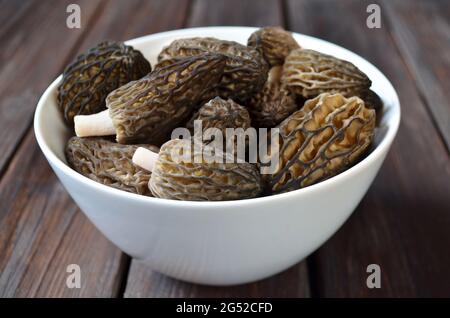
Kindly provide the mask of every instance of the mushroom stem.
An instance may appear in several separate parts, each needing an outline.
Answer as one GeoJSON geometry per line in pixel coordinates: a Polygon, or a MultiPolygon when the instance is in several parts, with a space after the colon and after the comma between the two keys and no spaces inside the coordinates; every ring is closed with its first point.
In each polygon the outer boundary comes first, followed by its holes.
{"type": "Polygon", "coordinates": [[[103,111],[96,114],[88,115],[78,115],[74,117],[74,124],[75,132],[78,137],[99,136],[104,136],[115,135],[116,131],[114,126],[112,120],[109,115],[109,109],[103,111]]]}
{"type": "Polygon", "coordinates": [[[274,66],[269,70],[268,77],[267,81],[270,82],[280,82],[282,71],[282,66],[274,66]]]}
{"type": "Polygon", "coordinates": [[[140,148],[137,148],[133,156],[132,161],[134,164],[140,167],[149,171],[152,171],[157,160],[158,156],[158,154],[145,148],[141,147],[138,147],[140,148]]]}

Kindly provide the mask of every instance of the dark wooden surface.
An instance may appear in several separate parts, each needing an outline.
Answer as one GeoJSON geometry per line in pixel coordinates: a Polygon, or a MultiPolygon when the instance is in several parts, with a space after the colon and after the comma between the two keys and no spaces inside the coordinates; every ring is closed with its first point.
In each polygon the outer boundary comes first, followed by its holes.
{"type": "Polygon", "coordinates": [[[172,0],[26,1],[4,0],[0,2],[0,44],[0,215],[0,297],[297,297],[355,297],[450,296],[450,159],[450,92],[450,5],[449,1],[428,1],[388,0],[378,1],[382,15],[382,29],[367,29],[366,24],[366,6],[373,1],[345,0],[341,1],[325,0],[217,0],[172,0]],[[40,94],[76,54],[103,39],[125,40],[142,35],[179,28],[210,25],[281,25],[293,31],[323,38],[353,50],[378,66],[391,79],[399,94],[402,105],[402,123],[397,137],[384,165],[368,193],[346,224],[327,242],[306,260],[278,275],[257,283],[226,288],[208,287],[179,282],[154,272],[145,265],[124,254],[104,237],[87,219],[70,198],[51,170],[37,146],[32,129],[33,112],[40,94]],[[79,3],[82,11],[82,26],[80,30],[65,28],[66,6],[70,3],[79,3]],[[66,266],[73,263],[79,264],[82,269],[83,281],[80,289],[66,288],[66,266]],[[380,289],[368,289],[365,284],[367,264],[380,264],[382,281],[380,289]]]}

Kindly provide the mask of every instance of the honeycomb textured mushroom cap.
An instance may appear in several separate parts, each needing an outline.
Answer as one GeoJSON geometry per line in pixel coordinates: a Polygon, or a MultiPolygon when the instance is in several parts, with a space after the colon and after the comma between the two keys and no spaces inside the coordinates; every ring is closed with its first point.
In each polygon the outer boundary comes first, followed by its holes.
{"type": "Polygon", "coordinates": [[[339,93],[347,97],[358,96],[364,95],[371,85],[369,78],[353,64],[347,61],[341,60],[332,56],[311,50],[303,49],[297,49],[292,51],[287,57],[283,66],[282,79],[282,84],[295,94],[308,98],[314,97],[322,93],[339,93]]]}
{"type": "Polygon", "coordinates": [[[346,98],[340,94],[331,95],[327,93],[323,93],[315,98],[307,101],[302,109],[294,113],[282,122],[278,127],[280,131],[279,140],[280,150],[278,154],[272,154],[279,157],[278,165],[274,172],[268,175],[267,179],[270,191],[275,193],[289,191],[307,186],[336,175],[357,161],[372,142],[375,126],[375,111],[366,107],[361,99],[357,97],[346,98]]]}
{"type": "Polygon", "coordinates": [[[181,57],[193,56],[207,52],[212,53],[221,54],[226,57],[226,66],[220,83],[216,89],[212,90],[205,102],[217,96],[227,99],[230,98],[238,102],[246,101],[252,95],[260,90],[266,81],[268,70],[268,65],[259,52],[253,48],[241,44],[233,41],[220,40],[212,37],[197,37],[176,40],[162,50],[158,57],[158,63],[156,68],[163,67],[181,57]]]}
{"type": "Polygon", "coordinates": [[[260,92],[254,95],[247,104],[252,120],[252,126],[270,128],[275,126],[285,119],[297,109],[296,96],[280,84],[279,75],[280,66],[275,66],[270,70],[268,79],[260,92]]]}
{"type": "Polygon", "coordinates": [[[200,148],[195,147],[191,140],[185,139],[175,139],[167,142],[162,146],[153,170],[149,188],[155,197],[178,200],[199,201],[219,201],[252,198],[258,196],[262,190],[261,178],[256,166],[246,162],[236,162],[234,157],[207,146],[200,148]],[[207,160],[205,160],[205,154],[211,154],[207,160]],[[232,162],[227,164],[227,159],[232,162]]]}
{"type": "Polygon", "coordinates": [[[225,138],[227,128],[241,128],[245,130],[251,127],[251,122],[249,113],[246,108],[236,103],[232,99],[225,100],[219,97],[216,97],[205,104],[195,113],[189,121],[186,126],[191,132],[192,135],[194,132],[194,121],[198,120],[202,120],[202,127],[203,131],[209,128],[215,128],[219,129],[225,138]]]}
{"type": "Polygon", "coordinates": [[[131,47],[119,42],[110,42],[102,42],[80,55],[70,64],[64,69],[62,83],[59,85],[57,98],[59,107],[67,124],[73,127],[73,118],[77,115],[87,115],[96,113],[105,109],[105,99],[110,92],[119,87],[131,81],[139,79],[148,74],[151,70],[151,65],[140,52],[131,47]]]}
{"type": "Polygon", "coordinates": [[[177,127],[188,119],[197,105],[211,89],[219,83],[225,64],[225,59],[222,55],[208,53],[180,59],[176,62],[165,67],[156,69],[151,73],[138,81],[130,82],[109,94],[106,101],[110,116],[116,130],[116,138],[119,143],[146,143],[159,145],[168,140],[173,129],[177,127]]]}
{"type": "MultiPolygon", "coordinates": [[[[139,145],[121,145],[108,140],[97,137],[82,138],[78,137],[71,137],[67,143],[65,152],[67,161],[72,168],[81,174],[99,183],[129,192],[145,195],[151,195],[148,185],[151,173],[133,164],[132,157],[139,145]]],[[[150,145],[142,145],[140,146],[158,153],[158,148],[150,145]]]]}
{"type": "Polygon", "coordinates": [[[280,27],[275,27],[263,27],[251,34],[248,40],[248,46],[256,48],[262,55],[271,67],[279,65],[283,65],[285,59],[291,51],[301,47],[294,38],[291,33],[280,27]]]}

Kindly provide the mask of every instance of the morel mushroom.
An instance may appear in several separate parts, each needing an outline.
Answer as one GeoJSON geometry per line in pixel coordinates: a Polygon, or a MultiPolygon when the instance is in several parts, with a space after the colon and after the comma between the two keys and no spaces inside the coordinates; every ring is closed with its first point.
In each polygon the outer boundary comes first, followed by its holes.
{"type": "Polygon", "coordinates": [[[158,57],[158,64],[156,67],[164,66],[181,57],[192,56],[208,52],[225,55],[227,61],[221,81],[217,88],[210,93],[207,100],[219,96],[226,99],[230,98],[241,103],[245,101],[261,89],[267,79],[268,65],[257,50],[232,41],[228,41],[207,37],[203,38],[198,37],[175,40],[168,46],[162,50],[158,57]]]}
{"type": "Polygon", "coordinates": [[[339,93],[347,97],[363,95],[371,86],[371,82],[367,76],[354,65],[351,63],[316,51],[304,49],[297,49],[292,51],[286,58],[283,68],[282,79],[282,84],[294,93],[307,98],[314,97],[324,92],[333,93],[339,93]]]}
{"type": "Polygon", "coordinates": [[[152,171],[149,187],[155,197],[178,200],[199,201],[214,201],[233,200],[251,198],[258,196],[262,190],[261,177],[255,165],[241,161],[234,162],[234,158],[224,153],[205,145],[199,149],[188,139],[175,139],[167,142],[162,146],[158,155],[144,149],[137,151],[133,160],[144,168],[152,171]],[[205,154],[211,154],[207,161],[205,161],[205,154]],[[231,163],[226,162],[231,159],[231,163]]]}
{"type": "Polygon", "coordinates": [[[64,71],[61,85],[58,88],[58,104],[61,111],[66,122],[69,126],[73,126],[73,118],[77,115],[87,115],[99,112],[105,108],[105,98],[110,92],[123,85],[131,81],[139,79],[148,74],[151,70],[151,65],[140,52],[131,47],[119,42],[101,42],[101,43],[78,56],[76,60],[67,66],[64,71]]]}
{"type": "Polygon", "coordinates": [[[383,106],[383,102],[382,102],[380,97],[374,91],[370,90],[369,90],[366,95],[362,97],[367,107],[375,110],[378,116],[379,114],[382,110],[383,106]]]}
{"type": "MultiPolygon", "coordinates": [[[[202,124],[202,129],[203,131],[209,128],[215,128],[219,129],[224,137],[226,136],[226,128],[241,128],[245,130],[251,127],[251,123],[249,114],[246,108],[236,103],[232,99],[225,100],[219,97],[216,97],[205,104],[197,111],[187,124],[186,126],[194,135],[194,121],[201,120],[202,124]]],[[[204,142],[208,142],[210,140],[204,140],[204,142]]]]}
{"type": "Polygon", "coordinates": [[[290,32],[287,31],[280,27],[263,27],[251,34],[248,40],[248,46],[256,48],[262,55],[271,67],[279,65],[283,65],[285,59],[291,51],[300,47],[290,32]]]}
{"type": "Polygon", "coordinates": [[[163,68],[159,68],[138,81],[131,82],[117,89],[108,95],[106,102],[108,110],[94,115],[75,117],[75,129],[77,136],[83,137],[88,136],[115,135],[118,143],[146,143],[158,145],[169,139],[171,131],[184,121],[188,119],[197,104],[203,99],[205,94],[220,81],[225,63],[225,58],[218,54],[204,54],[182,59],[163,68]]]}
{"type": "Polygon", "coordinates": [[[247,104],[252,120],[253,126],[269,128],[274,127],[296,110],[297,106],[294,94],[293,94],[282,86],[279,79],[279,74],[282,66],[276,66],[271,68],[268,79],[265,84],[262,90],[253,96],[247,104]]]}
{"type": "Polygon", "coordinates": [[[267,179],[270,192],[275,193],[289,191],[308,186],[333,176],[339,173],[357,161],[369,146],[373,138],[375,125],[375,111],[366,107],[361,99],[357,97],[346,98],[340,94],[331,95],[327,93],[323,93],[315,98],[307,101],[302,109],[292,114],[279,125],[280,133],[279,139],[280,151],[271,155],[278,156],[279,161],[276,170],[267,175],[267,179]]]}
{"type": "MultiPolygon", "coordinates": [[[[70,166],[79,173],[97,182],[119,189],[134,193],[145,195],[151,195],[148,185],[151,173],[147,170],[141,168],[132,162],[133,155],[139,146],[135,145],[122,145],[97,137],[85,138],[71,137],[66,146],[66,158],[70,166]]],[[[141,145],[142,149],[146,149],[150,151],[158,152],[158,148],[150,145],[145,146],[141,145]]]]}

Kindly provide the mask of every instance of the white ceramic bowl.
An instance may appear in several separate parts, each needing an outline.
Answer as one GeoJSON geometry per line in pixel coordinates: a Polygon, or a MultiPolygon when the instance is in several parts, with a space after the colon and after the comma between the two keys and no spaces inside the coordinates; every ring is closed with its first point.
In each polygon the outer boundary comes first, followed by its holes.
{"type": "MultiPolygon", "coordinates": [[[[400,109],[398,97],[390,82],[376,67],[357,55],[343,48],[325,41],[299,34],[293,34],[302,47],[313,49],[351,61],[367,74],[373,82],[373,90],[379,94],[384,103],[384,112],[375,140],[376,148],[361,162],[337,176],[309,187],[287,193],[260,198],[236,201],[216,202],[191,202],[168,200],[142,196],[115,189],[95,182],[79,174],[67,166],[64,156],[64,147],[69,134],[57,109],[56,100],[56,89],[61,76],[50,85],[41,98],[36,109],[34,124],[37,141],[52,168],[69,193],[81,209],[103,234],[126,253],[138,259],[145,260],[154,270],[185,281],[215,285],[229,285],[255,281],[282,271],[305,258],[327,240],[344,223],[363,197],[378,171],[391,145],[398,128],[400,119],[400,109]]],[[[126,42],[143,52],[153,65],[161,48],[177,38],[197,36],[209,36],[246,43],[247,38],[256,29],[247,27],[210,27],[179,30],[150,35],[126,42]]]]}

